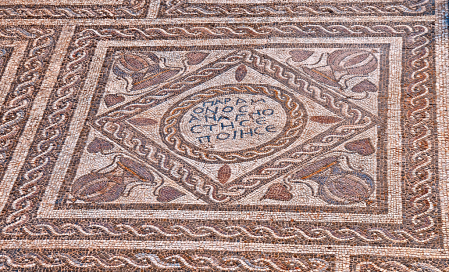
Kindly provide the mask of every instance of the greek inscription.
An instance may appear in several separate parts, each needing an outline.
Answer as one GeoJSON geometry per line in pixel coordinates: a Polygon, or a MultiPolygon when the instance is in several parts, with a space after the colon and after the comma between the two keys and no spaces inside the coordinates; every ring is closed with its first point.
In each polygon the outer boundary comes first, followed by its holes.
{"type": "Polygon", "coordinates": [[[282,131],[286,123],[286,115],[284,110],[280,104],[268,97],[257,95],[242,94],[240,95],[231,95],[216,97],[203,102],[195,106],[185,114],[181,122],[181,131],[186,140],[199,147],[223,151],[232,151],[254,147],[264,143],[272,139],[282,131]]]}

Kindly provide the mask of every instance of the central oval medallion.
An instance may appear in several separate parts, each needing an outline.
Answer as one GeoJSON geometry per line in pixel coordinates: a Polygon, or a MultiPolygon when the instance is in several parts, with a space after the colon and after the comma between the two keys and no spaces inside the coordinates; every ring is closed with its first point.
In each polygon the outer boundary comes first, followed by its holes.
{"type": "Polygon", "coordinates": [[[304,106],[296,97],[284,90],[272,86],[248,84],[244,85],[230,85],[211,88],[189,96],[183,99],[170,108],[163,116],[161,130],[161,136],[164,142],[174,151],[186,157],[205,162],[215,163],[247,161],[270,155],[284,148],[294,142],[296,138],[300,136],[306,124],[307,116],[304,106]]]}

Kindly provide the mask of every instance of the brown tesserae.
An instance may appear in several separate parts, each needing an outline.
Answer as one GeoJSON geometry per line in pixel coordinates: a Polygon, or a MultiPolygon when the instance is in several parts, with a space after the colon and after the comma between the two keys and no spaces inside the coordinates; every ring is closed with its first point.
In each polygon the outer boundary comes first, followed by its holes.
{"type": "Polygon", "coordinates": [[[63,0],[0,0],[0,271],[226,271],[449,272],[449,50],[448,35],[449,9],[447,0],[63,0]]]}

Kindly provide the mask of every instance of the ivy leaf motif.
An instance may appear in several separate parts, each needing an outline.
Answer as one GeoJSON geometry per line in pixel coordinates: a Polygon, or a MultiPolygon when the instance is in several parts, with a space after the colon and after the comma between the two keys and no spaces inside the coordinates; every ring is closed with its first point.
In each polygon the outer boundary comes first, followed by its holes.
{"type": "Polygon", "coordinates": [[[217,180],[218,178],[219,182],[223,184],[227,182],[231,176],[232,171],[229,165],[223,165],[218,171],[217,180]]]}
{"type": "Polygon", "coordinates": [[[309,58],[314,53],[313,51],[305,50],[293,50],[289,52],[292,57],[292,60],[295,62],[301,62],[309,58]]]}
{"type": "Polygon", "coordinates": [[[363,80],[363,81],[355,85],[352,89],[352,91],[357,93],[368,92],[376,92],[378,91],[377,86],[370,81],[368,80],[363,80]]]}
{"type": "Polygon", "coordinates": [[[110,107],[123,102],[125,101],[125,98],[121,95],[113,94],[109,94],[104,97],[104,100],[107,107],[110,107]]]}
{"type": "Polygon", "coordinates": [[[345,148],[350,151],[354,151],[363,156],[368,156],[374,153],[375,151],[374,147],[372,144],[370,139],[369,138],[366,138],[362,139],[350,142],[346,144],[345,143],[345,148]]]}
{"type": "Polygon", "coordinates": [[[278,183],[271,185],[268,189],[266,193],[260,200],[269,199],[281,201],[287,201],[292,200],[293,196],[291,192],[290,193],[286,185],[281,183],[278,183]]]}
{"type": "Polygon", "coordinates": [[[235,74],[235,78],[237,82],[241,82],[245,77],[247,74],[247,70],[246,66],[242,64],[242,65],[239,66],[236,70],[235,74]]]}
{"type": "Polygon", "coordinates": [[[157,198],[158,201],[166,203],[174,200],[185,195],[185,193],[181,192],[175,188],[174,188],[170,186],[164,186],[159,190],[159,194],[157,198]]]}
{"type": "Polygon", "coordinates": [[[190,65],[196,65],[202,62],[208,55],[209,57],[209,53],[199,52],[190,52],[186,54],[187,64],[190,65]]]}
{"type": "Polygon", "coordinates": [[[100,138],[96,137],[87,147],[87,151],[90,153],[96,153],[104,151],[108,151],[114,148],[114,145],[110,143],[110,142],[100,138]]]}

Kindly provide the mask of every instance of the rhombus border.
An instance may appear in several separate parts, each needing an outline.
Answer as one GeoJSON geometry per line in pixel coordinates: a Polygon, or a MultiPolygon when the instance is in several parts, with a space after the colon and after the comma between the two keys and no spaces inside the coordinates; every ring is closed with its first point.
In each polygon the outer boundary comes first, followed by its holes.
{"type": "Polygon", "coordinates": [[[205,201],[214,204],[225,203],[240,197],[244,192],[275,178],[298,165],[303,163],[313,155],[319,154],[326,151],[323,143],[336,145],[342,142],[342,138],[357,134],[361,130],[374,126],[377,118],[368,114],[362,109],[345,101],[338,101],[325,90],[317,91],[313,88],[313,84],[301,78],[292,70],[265,55],[252,50],[240,50],[231,53],[209,65],[199,68],[195,73],[187,75],[174,82],[164,85],[158,90],[152,93],[151,97],[144,96],[134,101],[130,105],[126,105],[106,114],[96,117],[92,121],[92,126],[123,146],[142,159],[146,159],[159,166],[162,173],[173,180],[183,184],[187,187],[196,188],[193,191],[205,201]],[[219,189],[216,184],[200,176],[191,168],[185,166],[153,144],[141,140],[134,132],[124,125],[122,121],[143,111],[150,106],[154,106],[161,101],[210,79],[233,66],[238,66],[242,62],[263,74],[268,75],[289,87],[320,102],[325,103],[327,107],[352,121],[350,125],[345,123],[325,136],[320,136],[307,143],[312,148],[296,148],[293,154],[289,152],[273,160],[272,165],[259,168],[257,172],[244,176],[242,181],[227,184],[219,189]],[[237,194],[234,189],[240,185],[246,187],[237,194]],[[141,142],[141,145],[129,144],[137,141],[141,142]]]}
{"type": "Polygon", "coordinates": [[[14,187],[2,218],[2,238],[7,239],[25,238],[33,240],[46,238],[75,239],[90,239],[107,237],[146,240],[150,239],[159,240],[174,239],[238,241],[244,240],[262,242],[272,239],[285,243],[410,246],[432,248],[442,248],[442,230],[436,227],[440,220],[437,190],[438,182],[435,154],[436,150],[435,125],[431,120],[435,113],[434,79],[431,72],[434,64],[431,58],[433,50],[432,39],[433,25],[428,23],[393,23],[389,25],[358,23],[360,24],[285,23],[273,25],[269,24],[257,25],[244,24],[172,26],[174,25],[119,27],[111,26],[89,27],[66,27],[66,31],[75,33],[69,47],[64,66],[49,101],[30,151],[14,187]],[[400,229],[398,225],[378,225],[374,228],[363,224],[328,225],[296,222],[276,223],[265,222],[258,224],[239,221],[220,222],[198,221],[161,221],[129,220],[123,221],[111,219],[87,220],[82,223],[75,223],[65,219],[51,220],[34,218],[36,211],[54,165],[54,159],[58,154],[68,134],[68,122],[72,117],[77,101],[82,90],[95,45],[99,40],[120,39],[146,39],[240,38],[244,37],[259,38],[278,36],[312,37],[367,36],[394,36],[403,37],[407,64],[403,76],[403,106],[402,110],[404,138],[406,145],[404,191],[405,199],[411,199],[404,207],[404,226],[412,226],[400,229]]]}

